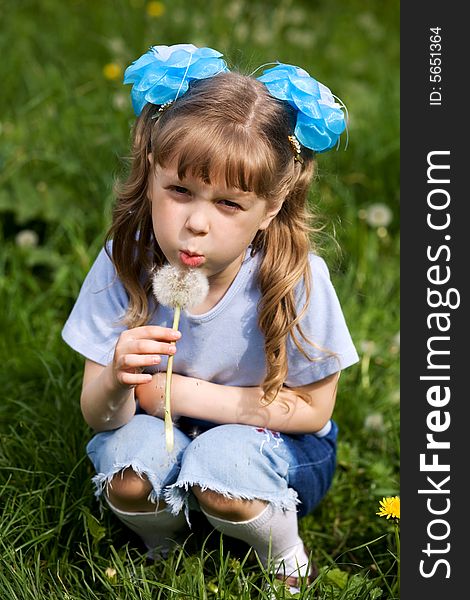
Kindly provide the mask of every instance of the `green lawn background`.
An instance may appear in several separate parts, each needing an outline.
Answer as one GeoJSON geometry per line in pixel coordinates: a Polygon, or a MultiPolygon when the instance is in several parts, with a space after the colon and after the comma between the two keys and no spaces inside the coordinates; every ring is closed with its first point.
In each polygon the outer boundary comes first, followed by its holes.
{"type": "MultiPolygon", "coordinates": [[[[361,360],[342,374],[335,416],[341,431],[336,482],[321,507],[301,523],[304,537],[319,564],[329,567],[331,597],[347,596],[360,579],[361,590],[350,597],[392,597],[396,573],[393,526],[375,515],[381,497],[399,494],[399,2],[347,1],[176,0],[169,2],[69,0],[0,0],[0,84],[0,387],[3,397],[0,406],[0,598],[77,598],[110,597],[147,597],[144,588],[129,585],[140,556],[136,539],[127,544],[124,530],[106,513],[102,521],[89,479],[92,473],[83,451],[90,432],[81,419],[78,403],[82,362],[60,339],[60,331],[86,273],[99,250],[110,218],[113,181],[125,173],[132,114],[128,86],[121,85],[123,68],[154,44],[191,43],[213,47],[223,52],[230,66],[249,73],[263,63],[279,60],[301,66],[330,87],[345,103],[349,111],[348,144],[343,136],[340,150],[319,156],[319,174],[310,198],[325,228],[318,241],[328,264],[361,360]],[[117,583],[102,576],[107,566],[120,564],[117,583]],[[77,591],[75,584],[81,576],[86,583],[77,591]]],[[[223,597],[211,588],[216,567],[199,565],[200,597],[223,597]]],[[[175,593],[195,584],[167,572],[158,580],[180,586],[175,593]]],[[[188,553],[179,571],[188,574],[195,554],[188,553]]]]}

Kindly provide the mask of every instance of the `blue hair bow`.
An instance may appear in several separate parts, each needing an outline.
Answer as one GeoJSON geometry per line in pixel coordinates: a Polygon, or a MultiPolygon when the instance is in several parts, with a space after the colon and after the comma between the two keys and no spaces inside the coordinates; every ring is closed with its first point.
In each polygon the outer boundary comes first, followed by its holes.
{"type": "Polygon", "coordinates": [[[152,46],[149,51],[131,64],[124,73],[124,84],[133,84],[131,95],[133,107],[136,115],[140,114],[146,103],[161,105],[173,101],[187,91],[191,81],[211,77],[223,71],[228,71],[225,61],[220,58],[223,54],[210,48],[198,48],[191,44],[178,44],[170,46],[152,46]]]}
{"type": "MultiPolygon", "coordinates": [[[[187,91],[192,80],[208,78],[229,70],[220,52],[207,47],[199,48],[191,44],[178,44],[170,46],[160,45],[151,47],[148,51],[127,68],[124,75],[124,84],[133,84],[131,94],[134,111],[138,117],[146,104],[164,105],[175,100],[187,91]]],[[[273,67],[266,70],[257,79],[265,85],[271,95],[290,104],[298,112],[294,134],[300,144],[317,152],[324,152],[335,146],[346,127],[345,117],[342,108],[328,88],[310,76],[304,69],[288,64],[278,63],[273,67]]]]}
{"type": "Polygon", "coordinates": [[[279,63],[275,67],[265,70],[258,80],[264,83],[272,96],[287,102],[297,111],[297,119],[294,134],[302,145],[317,152],[324,152],[335,146],[346,127],[345,117],[340,104],[336,103],[333,95],[328,88],[313,78],[304,70],[296,66],[279,63]]]}

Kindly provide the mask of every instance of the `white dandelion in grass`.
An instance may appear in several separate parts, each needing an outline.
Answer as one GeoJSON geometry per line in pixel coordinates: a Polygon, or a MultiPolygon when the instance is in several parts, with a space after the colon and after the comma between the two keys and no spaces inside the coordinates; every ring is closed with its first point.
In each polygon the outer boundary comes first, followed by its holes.
{"type": "Polygon", "coordinates": [[[369,206],[366,211],[365,216],[367,223],[372,227],[378,228],[383,227],[385,228],[389,226],[393,218],[393,214],[391,209],[386,205],[382,203],[377,203],[369,206]]]}
{"type": "Polygon", "coordinates": [[[385,427],[384,419],[382,414],[378,413],[372,413],[367,415],[364,421],[364,427],[366,430],[375,431],[379,432],[384,431],[385,427]]]}
{"type": "Polygon", "coordinates": [[[15,242],[17,246],[24,248],[30,248],[38,246],[39,242],[39,238],[38,234],[34,231],[29,229],[25,229],[18,232],[15,237],[15,242]]]}
{"type": "MultiPolygon", "coordinates": [[[[178,330],[181,311],[201,304],[208,294],[209,286],[207,278],[202,272],[195,269],[183,269],[169,265],[166,265],[152,273],[152,287],[155,298],[160,304],[174,309],[173,329],[178,330]]],[[[174,355],[170,355],[168,359],[165,392],[165,409],[164,413],[166,446],[169,453],[174,448],[174,437],[171,413],[171,383],[174,355]]]]}

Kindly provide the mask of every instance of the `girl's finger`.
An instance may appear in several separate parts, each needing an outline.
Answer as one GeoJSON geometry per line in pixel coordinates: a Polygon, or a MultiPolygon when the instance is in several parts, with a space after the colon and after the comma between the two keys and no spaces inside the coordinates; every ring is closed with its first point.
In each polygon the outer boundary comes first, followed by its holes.
{"type": "Polygon", "coordinates": [[[176,349],[175,345],[163,342],[159,342],[147,339],[138,339],[133,341],[126,345],[125,350],[125,354],[161,354],[170,355],[175,353],[176,349]]]}
{"type": "Polygon", "coordinates": [[[140,368],[157,364],[161,363],[161,357],[156,354],[125,354],[122,358],[118,363],[117,368],[124,370],[135,368],[140,368]]]}
{"type": "Polygon", "coordinates": [[[174,341],[181,337],[181,333],[173,329],[159,326],[146,325],[129,330],[130,335],[135,339],[140,339],[145,338],[153,340],[174,341]]]}
{"type": "Polygon", "coordinates": [[[140,373],[133,373],[122,371],[118,378],[121,384],[131,386],[136,386],[142,384],[149,384],[152,380],[152,375],[148,374],[140,373]]]}

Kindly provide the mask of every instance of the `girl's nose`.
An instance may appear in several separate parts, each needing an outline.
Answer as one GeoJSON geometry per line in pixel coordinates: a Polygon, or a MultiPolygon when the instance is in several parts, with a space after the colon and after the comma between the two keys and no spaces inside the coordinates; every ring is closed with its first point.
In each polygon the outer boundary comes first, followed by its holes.
{"type": "Polygon", "coordinates": [[[198,208],[194,207],[194,208],[187,217],[185,225],[188,230],[195,234],[204,234],[208,233],[209,229],[209,220],[202,207],[198,208]]]}

